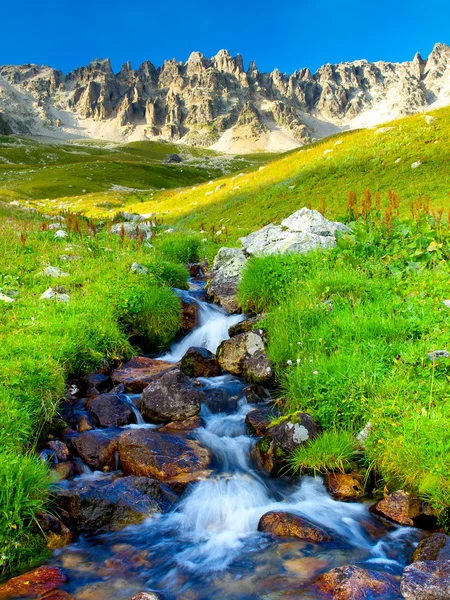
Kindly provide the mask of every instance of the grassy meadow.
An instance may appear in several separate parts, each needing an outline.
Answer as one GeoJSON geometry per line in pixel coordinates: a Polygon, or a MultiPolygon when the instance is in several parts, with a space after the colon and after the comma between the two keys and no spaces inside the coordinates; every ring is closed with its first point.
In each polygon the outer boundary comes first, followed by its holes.
{"type": "Polygon", "coordinates": [[[251,259],[238,292],[245,311],[268,312],[269,354],[276,368],[277,384],[286,414],[309,411],[323,429],[323,436],[291,457],[292,468],[300,472],[346,471],[357,462],[391,489],[405,486],[429,501],[445,520],[450,503],[450,418],[449,403],[450,359],[429,360],[429,353],[450,348],[448,329],[450,310],[442,301],[450,299],[450,196],[450,107],[433,112],[435,120],[428,124],[423,114],[398,120],[381,129],[347,132],[286,154],[222,158],[207,150],[144,142],[122,145],[95,142],[51,143],[10,136],[0,138],[0,292],[14,300],[0,303],[0,504],[0,569],[7,573],[42,553],[43,542],[33,525],[35,512],[47,504],[49,477],[46,466],[35,458],[34,448],[42,427],[53,416],[70,377],[96,368],[105,359],[113,365],[138,351],[130,345],[130,330],[144,334],[155,351],[167,346],[180,329],[180,306],[170,286],[185,287],[188,274],[182,266],[196,255],[213,257],[220,245],[236,245],[238,238],[271,222],[277,223],[304,205],[319,209],[327,217],[352,223],[353,233],[340,238],[337,249],[327,252],[251,259]],[[156,215],[158,224],[150,243],[109,234],[109,224],[101,226],[98,221],[115,218],[120,210],[156,215]],[[68,303],[39,299],[49,287],[70,297],[68,303]],[[370,421],[372,430],[363,450],[355,441],[355,435],[370,421]],[[165,165],[162,159],[173,151],[183,156],[183,164],[165,165]],[[41,272],[50,265],[68,273],[55,279],[41,272]],[[146,266],[150,274],[141,276],[129,270],[134,261],[146,266]],[[57,240],[53,226],[66,227],[67,237],[57,240]]]}

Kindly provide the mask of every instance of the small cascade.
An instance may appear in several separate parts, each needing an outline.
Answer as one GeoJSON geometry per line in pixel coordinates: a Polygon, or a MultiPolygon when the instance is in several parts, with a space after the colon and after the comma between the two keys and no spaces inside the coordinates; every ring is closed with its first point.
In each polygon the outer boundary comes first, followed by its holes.
{"type": "Polygon", "coordinates": [[[139,425],[146,425],[146,424],[139,410],[135,405],[132,398],[128,395],[124,394],[120,394],[119,396],[122,401],[128,405],[129,405],[136,419],[136,424],[139,425]]]}
{"type": "Polygon", "coordinates": [[[206,348],[214,354],[222,341],[229,339],[228,330],[232,325],[238,323],[244,319],[244,315],[229,315],[221,308],[217,306],[198,299],[187,292],[179,291],[179,295],[189,303],[197,305],[199,310],[198,315],[199,324],[179,342],[173,344],[169,352],[162,355],[159,358],[168,362],[177,362],[181,360],[190,347],[199,347],[206,348]]]}

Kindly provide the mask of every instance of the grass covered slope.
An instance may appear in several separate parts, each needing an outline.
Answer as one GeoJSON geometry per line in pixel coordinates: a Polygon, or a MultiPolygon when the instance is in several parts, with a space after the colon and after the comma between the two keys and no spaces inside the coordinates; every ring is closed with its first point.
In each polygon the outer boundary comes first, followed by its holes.
{"type": "Polygon", "coordinates": [[[156,212],[183,227],[210,230],[214,226],[216,231],[226,225],[231,237],[240,237],[271,222],[278,222],[302,207],[322,208],[325,201],[325,213],[328,218],[344,217],[348,192],[352,190],[359,196],[368,188],[387,197],[387,190],[392,189],[399,194],[401,215],[409,214],[409,204],[421,194],[430,196],[433,205],[449,204],[450,174],[445,166],[450,159],[450,107],[432,112],[435,121],[429,124],[423,114],[395,121],[382,128],[356,131],[342,134],[289,153],[279,159],[248,173],[227,176],[210,184],[199,185],[194,189],[161,192],[150,198],[144,195],[143,202],[133,204],[130,209],[145,213],[156,212]],[[419,161],[421,165],[414,169],[410,166],[419,161]]]}
{"type": "Polygon", "coordinates": [[[40,540],[33,525],[34,513],[46,503],[48,481],[47,468],[36,456],[33,450],[42,427],[52,417],[60,399],[64,397],[67,377],[88,372],[106,360],[112,365],[136,353],[129,340],[130,333],[137,332],[145,336],[154,350],[166,348],[180,329],[180,304],[170,286],[186,287],[187,273],[182,265],[207,246],[194,237],[173,237],[168,245],[165,234],[153,239],[151,248],[143,242],[108,234],[107,229],[97,231],[92,224],[69,215],[64,223],[28,215],[0,204],[0,292],[15,300],[11,303],[0,298],[0,506],[0,572],[37,557],[40,540]],[[67,303],[39,298],[50,287],[71,297],[67,303]],[[54,231],[49,225],[67,226],[68,237],[56,240],[54,231]],[[42,273],[49,264],[68,274],[53,278],[42,273]],[[130,268],[135,261],[149,269],[149,275],[134,274],[130,268]]]}
{"type": "Polygon", "coordinates": [[[240,299],[246,311],[271,312],[267,320],[270,357],[276,367],[284,411],[288,414],[303,411],[310,413],[324,430],[324,435],[292,455],[292,468],[303,471],[351,470],[358,455],[364,466],[375,469],[392,491],[404,487],[427,499],[445,521],[450,504],[450,358],[433,358],[436,351],[449,349],[450,308],[443,303],[450,298],[450,220],[444,219],[442,213],[433,215],[417,202],[414,219],[405,220],[373,209],[351,226],[354,232],[341,237],[335,250],[304,255],[273,256],[250,259],[240,287],[240,299]],[[369,421],[371,430],[364,452],[357,452],[356,436],[369,421]]]}
{"type": "Polygon", "coordinates": [[[90,214],[106,215],[124,207],[128,201],[139,202],[142,192],[187,186],[210,180],[268,159],[268,157],[257,156],[244,158],[219,155],[213,151],[159,142],[135,142],[123,145],[101,142],[85,142],[61,143],[23,138],[15,136],[0,136],[0,200],[36,201],[36,206],[55,212],[62,209],[78,210],[84,207],[83,200],[88,203],[90,214]],[[182,157],[184,162],[177,164],[165,164],[164,159],[167,155],[176,153],[182,157]]]}

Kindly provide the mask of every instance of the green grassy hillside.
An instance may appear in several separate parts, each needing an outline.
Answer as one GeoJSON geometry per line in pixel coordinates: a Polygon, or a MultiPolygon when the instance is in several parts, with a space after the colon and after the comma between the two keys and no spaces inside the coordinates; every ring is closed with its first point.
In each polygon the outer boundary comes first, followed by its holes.
{"type": "Polygon", "coordinates": [[[136,142],[124,145],[101,142],[87,142],[61,143],[28,139],[15,136],[0,136],[0,200],[33,201],[51,203],[51,208],[75,208],[83,197],[95,198],[94,202],[106,202],[101,207],[105,213],[124,206],[131,194],[133,202],[139,201],[141,193],[192,185],[267,161],[270,156],[256,155],[244,158],[219,155],[213,151],[159,142],[136,142]],[[169,154],[179,154],[184,160],[178,164],[166,164],[162,161],[169,154]],[[53,202],[59,198],[66,198],[59,202],[53,202]]]}
{"type": "MultiPolygon", "coordinates": [[[[243,235],[270,222],[277,222],[303,206],[322,207],[325,201],[325,216],[337,218],[345,215],[348,192],[352,189],[359,197],[367,187],[382,194],[382,203],[387,203],[387,193],[390,188],[399,194],[401,215],[409,214],[410,201],[417,199],[420,194],[431,197],[431,207],[450,206],[450,172],[447,167],[450,159],[450,107],[432,112],[435,122],[427,124],[425,115],[421,114],[395,121],[381,128],[344,133],[292,152],[259,168],[246,173],[226,176],[217,181],[182,190],[160,192],[151,197],[146,195],[129,208],[139,212],[165,214],[181,228],[199,229],[202,223],[206,228],[227,226],[231,236],[243,235]],[[412,169],[412,164],[419,161],[421,166],[412,169]]],[[[88,213],[95,212],[91,202],[80,202],[78,207],[88,213]]]]}

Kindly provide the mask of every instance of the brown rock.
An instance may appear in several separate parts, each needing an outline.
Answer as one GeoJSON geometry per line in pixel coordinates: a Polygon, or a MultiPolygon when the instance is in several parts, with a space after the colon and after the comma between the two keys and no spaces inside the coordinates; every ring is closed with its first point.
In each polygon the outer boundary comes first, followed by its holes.
{"type": "Polygon", "coordinates": [[[450,597],[450,560],[432,560],[428,561],[418,561],[406,567],[403,572],[400,587],[402,596],[406,600],[448,600],[450,597]]]}
{"type": "Polygon", "coordinates": [[[199,263],[190,263],[187,265],[187,269],[189,273],[190,277],[198,277],[201,273],[201,264],[199,263]]]}
{"type": "Polygon", "coordinates": [[[180,362],[180,370],[189,377],[213,377],[221,375],[221,368],[216,359],[215,355],[205,348],[190,347],[180,362]]]}
{"type": "Polygon", "coordinates": [[[11,579],[0,587],[0,600],[14,599],[23,597],[30,598],[39,598],[62,585],[66,582],[66,577],[61,570],[55,567],[43,566],[32,571],[11,579]]]}
{"type": "Polygon", "coordinates": [[[263,515],[260,520],[258,526],[258,531],[260,531],[282,537],[294,537],[313,542],[320,542],[331,541],[332,538],[326,533],[300,516],[289,512],[276,512],[272,511],[263,515]]]}
{"type": "Polygon", "coordinates": [[[420,541],[412,556],[412,562],[420,561],[439,560],[450,560],[450,536],[443,533],[436,532],[420,541]]]}
{"type": "Polygon", "coordinates": [[[163,361],[137,356],[114,371],[112,375],[113,385],[124,384],[127,389],[137,393],[142,392],[154,378],[164,372],[174,368],[174,364],[163,361]]]}
{"type": "Polygon", "coordinates": [[[380,596],[387,598],[395,598],[399,597],[399,583],[397,578],[389,574],[367,570],[353,565],[349,565],[334,569],[326,573],[320,575],[314,580],[313,585],[325,598],[329,598],[335,600],[368,600],[380,596]]]}
{"type": "Polygon", "coordinates": [[[106,428],[111,427],[119,427],[136,422],[136,417],[130,405],[125,400],[123,395],[112,393],[107,393],[96,396],[87,402],[86,407],[93,416],[95,422],[98,427],[106,428]]]}
{"type": "Polygon", "coordinates": [[[47,546],[51,551],[62,547],[72,542],[73,540],[73,536],[69,529],[56,517],[48,513],[40,512],[36,515],[38,523],[46,538],[47,546]]]}
{"type": "Polygon", "coordinates": [[[205,470],[209,465],[211,457],[209,450],[196,441],[187,439],[180,436],[146,429],[137,429],[123,432],[119,439],[119,455],[124,472],[128,474],[141,475],[155,478],[168,483],[178,477],[184,481],[194,481],[203,476],[205,470]]]}
{"type": "Polygon", "coordinates": [[[191,431],[203,426],[203,422],[200,417],[196,416],[197,417],[192,417],[183,421],[176,421],[168,423],[157,430],[160,432],[186,431],[191,431]]]}
{"type": "Polygon", "coordinates": [[[71,478],[73,474],[72,464],[69,462],[63,462],[57,463],[50,469],[50,472],[54,481],[59,481],[71,478]]]}
{"type": "Polygon", "coordinates": [[[422,506],[420,500],[411,495],[407,492],[403,490],[399,490],[389,495],[375,504],[370,509],[373,513],[404,526],[414,526],[414,520],[422,514],[422,506]]]}
{"type": "Polygon", "coordinates": [[[364,486],[364,477],[357,473],[346,474],[344,473],[332,473],[327,475],[326,482],[326,487],[331,496],[337,500],[343,501],[348,500],[356,500],[362,497],[365,491],[364,486]]]}
{"type": "Polygon", "coordinates": [[[116,458],[115,454],[117,450],[118,438],[120,432],[116,430],[93,430],[82,433],[78,436],[69,440],[69,444],[78,455],[91,469],[98,470],[112,470],[116,468],[116,458]]]}
{"type": "Polygon", "coordinates": [[[246,417],[245,421],[250,432],[258,436],[264,435],[268,426],[274,418],[278,417],[278,412],[276,408],[270,405],[267,405],[253,410],[248,413],[246,417]]]}
{"type": "Polygon", "coordinates": [[[181,308],[181,328],[184,332],[188,332],[195,328],[198,322],[198,309],[197,305],[188,303],[182,299],[181,308]]]}
{"type": "Polygon", "coordinates": [[[59,462],[63,462],[69,460],[70,456],[70,453],[67,445],[59,440],[53,440],[48,443],[48,447],[53,451],[59,462]]]}
{"type": "Polygon", "coordinates": [[[69,593],[62,590],[55,590],[51,592],[42,597],[43,599],[44,600],[74,600],[72,596],[69,593]]]}
{"type": "Polygon", "coordinates": [[[200,410],[201,402],[204,394],[193,385],[192,381],[177,368],[175,366],[170,370],[162,373],[149,384],[145,389],[142,395],[140,411],[144,419],[153,422],[160,422],[183,421],[198,414],[200,410]]]}
{"type": "Polygon", "coordinates": [[[84,433],[82,432],[90,431],[94,429],[94,427],[91,416],[86,414],[82,414],[78,416],[77,428],[79,433],[84,433]]]}

